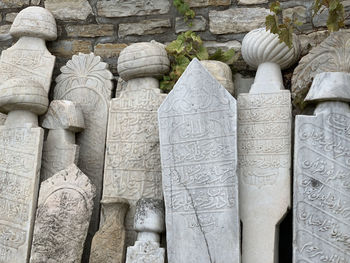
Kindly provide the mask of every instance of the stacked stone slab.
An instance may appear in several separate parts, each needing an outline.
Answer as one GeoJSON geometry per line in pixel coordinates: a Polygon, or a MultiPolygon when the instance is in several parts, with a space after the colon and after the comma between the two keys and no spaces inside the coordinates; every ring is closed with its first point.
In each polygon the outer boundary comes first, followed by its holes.
{"type": "Polygon", "coordinates": [[[310,90],[305,100],[318,103],[313,116],[306,116],[300,115],[296,116],[295,129],[294,186],[294,223],[293,262],[308,262],[313,263],[322,262],[326,259],[330,262],[348,262],[350,257],[350,225],[349,221],[350,215],[349,175],[350,171],[350,109],[348,103],[350,99],[350,74],[343,72],[324,72],[316,75],[310,90]]]}
{"type": "Polygon", "coordinates": [[[84,117],[80,106],[76,103],[64,100],[53,100],[50,104],[49,109],[43,118],[42,123],[42,127],[49,130],[46,141],[44,142],[42,158],[41,172],[40,174],[42,182],[58,172],[65,169],[71,164],[77,164],[79,155],[79,146],[75,144],[75,132],[81,132],[84,128],[84,117]]]}
{"type": "Polygon", "coordinates": [[[242,41],[242,56],[250,66],[258,68],[254,82],[248,94],[241,93],[238,97],[238,168],[240,196],[240,215],[243,226],[243,234],[242,263],[274,263],[278,257],[278,231],[279,223],[286,213],[291,203],[291,177],[290,173],[291,163],[291,123],[292,119],[290,91],[284,90],[281,70],[286,68],[295,62],[299,55],[300,45],[297,37],[293,35],[293,45],[291,49],[279,41],[278,36],[271,33],[262,28],[249,32],[242,41]]]}
{"type": "Polygon", "coordinates": [[[236,263],[240,262],[240,228],[238,210],[238,180],[236,175],[237,149],[236,101],[225,89],[205,68],[198,60],[194,58],[158,110],[163,190],[165,199],[168,263],[184,262],[191,263],[236,263]]]}
{"type": "Polygon", "coordinates": [[[102,207],[102,218],[104,223],[97,233],[95,235],[92,241],[91,251],[89,263],[103,263],[107,262],[112,263],[125,263],[125,243],[126,233],[124,225],[125,218],[127,211],[129,207],[128,200],[124,198],[107,198],[101,201],[102,207]]]}
{"type": "Polygon", "coordinates": [[[160,235],[164,230],[164,205],[162,200],[149,198],[142,198],[137,202],[136,207],[136,211],[134,221],[134,229],[138,232],[138,236],[134,246],[128,247],[127,254],[126,263],[137,263],[141,262],[146,263],[164,263],[165,253],[165,249],[160,247],[160,235]]]}
{"type": "Polygon", "coordinates": [[[85,130],[77,135],[77,143],[80,147],[79,154],[78,166],[88,177],[96,188],[96,193],[89,231],[86,244],[86,253],[83,254],[88,256],[88,252],[93,235],[97,230],[99,225],[100,203],[102,190],[103,168],[106,136],[109,105],[112,93],[112,80],[113,76],[108,69],[108,65],[102,61],[100,57],[93,54],[83,54],[79,53],[79,55],[74,55],[61,70],[62,73],[56,78],[56,84],[53,97],[58,100],[67,100],[75,102],[79,104],[83,112],[85,125],[85,130]]]}
{"type": "Polygon", "coordinates": [[[81,262],[84,244],[87,234],[93,206],[93,200],[95,193],[95,188],[91,183],[87,176],[83,174],[75,164],[72,164],[65,169],[59,172],[42,183],[40,189],[33,238],[30,263],[57,262],[81,262]]]}
{"type": "Polygon", "coordinates": [[[130,206],[125,223],[127,231],[127,245],[133,245],[136,239],[136,233],[133,229],[134,216],[137,201],[142,197],[162,199],[161,175],[158,128],[157,121],[157,110],[166,96],[160,93],[158,78],[169,70],[169,60],[163,45],[145,42],[130,45],[121,52],[118,61],[118,70],[121,77],[126,82],[118,97],[111,101],[109,116],[106,148],[103,199],[118,197],[128,199],[130,206]]]}
{"type": "Polygon", "coordinates": [[[48,95],[55,58],[50,54],[45,45],[45,40],[52,40],[56,38],[56,25],[52,14],[44,8],[36,7],[30,7],[21,11],[16,17],[10,30],[11,35],[19,38],[15,45],[7,50],[3,51],[0,60],[0,112],[9,113],[4,126],[0,126],[0,176],[1,180],[0,193],[0,263],[19,263],[28,262],[29,258],[39,182],[39,173],[40,169],[43,138],[43,130],[38,125],[38,116],[46,112],[49,104],[48,95]]]}

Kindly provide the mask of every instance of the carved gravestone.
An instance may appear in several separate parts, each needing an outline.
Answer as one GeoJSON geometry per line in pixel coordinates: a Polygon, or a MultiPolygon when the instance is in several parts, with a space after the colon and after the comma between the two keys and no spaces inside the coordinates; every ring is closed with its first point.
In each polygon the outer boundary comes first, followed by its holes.
{"type": "Polygon", "coordinates": [[[164,208],[163,201],[158,199],[147,198],[143,198],[138,201],[136,205],[136,209],[134,225],[135,230],[138,231],[138,236],[134,246],[130,246],[127,250],[127,254],[126,263],[137,263],[141,262],[146,263],[164,263],[165,253],[165,249],[160,247],[160,235],[164,230],[164,208]]]}
{"type": "Polygon", "coordinates": [[[318,102],[313,116],[306,116],[300,115],[296,116],[295,127],[294,185],[294,222],[293,262],[297,263],[302,262],[314,263],[325,262],[349,262],[350,256],[350,176],[350,109],[348,103],[350,99],[350,74],[342,72],[325,72],[316,75],[305,101],[318,102]]]}
{"type": "Polygon", "coordinates": [[[75,133],[83,130],[85,126],[83,114],[79,105],[71,101],[59,100],[55,100],[50,103],[48,111],[43,118],[42,123],[42,127],[49,130],[48,135],[43,147],[41,172],[40,174],[42,182],[58,172],[65,169],[71,164],[77,164],[79,155],[79,146],[75,144],[75,133]]]}
{"type": "Polygon", "coordinates": [[[169,69],[169,61],[165,49],[157,44],[145,42],[131,45],[124,49],[119,56],[118,69],[122,78],[128,80],[117,98],[112,99],[109,114],[106,148],[103,195],[103,199],[118,197],[127,199],[130,205],[125,222],[127,233],[126,245],[133,245],[137,236],[133,226],[136,202],[142,197],[162,199],[161,174],[157,117],[157,110],[166,96],[160,93],[159,82],[155,77],[165,74],[169,69]]]}
{"type": "Polygon", "coordinates": [[[54,90],[54,99],[59,100],[68,100],[79,103],[84,115],[85,129],[76,136],[77,143],[80,147],[79,154],[78,167],[88,176],[92,183],[96,188],[96,195],[94,201],[94,206],[87,241],[87,248],[90,247],[91,239],[98,228],[100,205],[102,190],[103,168],[108,115],[108,110],[112,92],[112,80],[113,76],[108,69],[108,65],[102,61],[100,57],[93,54],[94,53],[74,55],[66,65],[61,68],[61,74],[56,79],[57,84],[54,90]]]}
{"type": "Polygon", "coordinates": [[[236,101],[214,78],[200,63],[197,59],[193,59],[183,74],[158,110],[163,187],[166,213],[167,249],[169,263],[183,262],[185,258],[187,263],[203,263],[212,262],[221,263],[240,262],[240,230],[238,210],[238,185],[236,173],[237,154],[236,113],[236,101]]]}
{"type": "Polygon", "coordinates": [[[38,125],[38,115],[44,114],[48,107],[48,92],[55,58],[46,50],[45,40],[52,40],[56,38],[56,25],[52,14],[43,8],[37,7],[30,7],[21,11],[15,19],[10,31],[11,35],[19,38],[16,44],[2,53],[0,60],[0,111],[8,115],[4,126],[0,126],[0,233],[0,263],[19,263],[28,262],[29,258],[39,182],[43,136],[43,130],[38,125]]]}
{"type": "Polygon", "coordinates": [[[93,206],[93,200],[95,193],[95,188],[90,181],[75,164],[71,164],[67,169],[61,171],[48,179],[42,183],[40,188],[36,218],[33,236],[33,240],[30,263],[55,262],[81,262],[82,254],[85,240],[87,233],[93,206]]]}
{"type": "Polygon", "coordinates": [[[281,71],[293,64],[298,57],[300,48],[298,38],[294,35],[292,49],[280,42],[277,35],[270,33],[263,28],[253,30],[246,35],[242,43],[242,56],[250,66],[257,68],[256,76],[249,93],[241,93],[238,97],[238,165],[239,187],[240,215],[243,226],[242,255],[242,263],[274,263],[278,253],[278,234],[279,224],[289,208],[291,203],[291,132],[292,112],[290,91],[284,89],[281,71]],[[269,40],[269,45],[264,44],[269,40]]]}

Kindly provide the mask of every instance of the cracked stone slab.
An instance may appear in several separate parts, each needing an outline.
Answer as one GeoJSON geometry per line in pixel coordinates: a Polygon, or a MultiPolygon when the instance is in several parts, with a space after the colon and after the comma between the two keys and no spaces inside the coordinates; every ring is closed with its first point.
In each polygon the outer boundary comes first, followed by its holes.
{"type": "Polygon", "coordinates": [[[158,110],[163,189],[165,199],[168,259],[169,263],[183,262],[185,257],[187,263],[240,263],[240,230],[238,206],[238,185],[236,172],[237,160],[237,120],[236,101],[225,89],[205,68],[198,60],[194,59],[183,74],[158,110]]]}

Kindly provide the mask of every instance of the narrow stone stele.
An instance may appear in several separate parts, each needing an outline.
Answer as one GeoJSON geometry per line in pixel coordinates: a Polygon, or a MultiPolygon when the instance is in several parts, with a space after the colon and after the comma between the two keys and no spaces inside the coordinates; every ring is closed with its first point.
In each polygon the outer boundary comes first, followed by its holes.
{"type": "Polygon", "coordinates": [[[113,85],[111,80],[113,77],[112,73],[108,70],[108,65],[101,61],[100,57],[96,56],[92,53],[88,54],[79,53],[79,55],[74,55],[61,70],[62,73],[56,78],[56,83],[53,96],[55,100],[68,100],[78,103],[83,111],[85,127],[85,130],[76,135],[76,144],[79,145],[79,155],[78,166],[88,177],[96,188],[96,195],[94,201],[94,208],[89,229],[84,256],[88,256],[92,238],[95,233],[98,229],[99,223],[100,204],[102,189],[103,170],[108,114],[109,105],[112,94],[113,85]]]}
{"type": "Polygon", "coordinates": [[[58,172],[65,169],[71,164],[77,164],[79,155],[79,146],[75,144],[75,133],[80,132],[85,128],[84,119],[82,111],[80,107],[77,103],[65,100],[53,100],[50,104],[48,111],[44,116],[42,122],[42,127],[49,130],[46,141],[44,141],[42,159],[41,173],[40,174],[42,182],[58,172]]]}
{"type": "Polygon", "coordinates": [[[19,39],[14,46],[2,52],[0,60],[0,112],[8,115],[4,125],[0,127],[0,208],[0,263],[21,263],[29,261],[33,227],[38,192],[43,138],[43,130],[38,125],[38,116],[46,112],[49,104],[48,95],[55,58],[50,54],[45,45],[45,40],[52,40],[56,38],[56,26],[55,21],[51,13],[42,7],[28,7],[20,12],[16,17],[10,29],[11,35],[19,39]]]}
{"type": "Polygon", "coordinates": [[[327,262],[349,262],[350,256],[350,197],[349,193],[350,177],[350,110],[349,106],[350,98],[350,74],[343,72],[324,72],[316,75],[305,101],[317,103],[313,116],[297,115],[295,121],[295,143],[294,166],[294,194],[293,207],[294,211],[293,226],[293,262],[307,262],[312,263],[327,262]]]}
{"type": "Polygon", "coordinates": [[[278,36],[262,28],[249,32],[242,41],[242,54],[244,59],[249,65],[258,69],[249,93],[241,93],[238,97],[238,164],[240,212],[241,220],[243,224],[242,263],[273,263],[278,257],[278,232],[279,224],[290,207],[291,201],[291,123],[292,119],[290,91],[284,90],[281,70],[290,66],[298,59],[300,48],[299,40],[294,34],[293,39],[293,45],[291,49],[279,41],[278,36]]]}
{"type": "Polygon", "coordinates": [[[134,225],[134,229],[138,232],[138,236],[134,246],[130,246],[127,250],[127,254],[126,263],[137,263],[141,262],[146,263],[164,263],[165,252],[165,248],[160,248],[160,235],[164,230],[164,205],[162,200],[156,199],[147,198],[143,198],[138,201],[136,205],[136,209],[134,225]]]}
{"type": "Polygon", "coordinates": [[[126,235],[125,231],[124,222],[127,211],[129,207],[128,201],[125,198],[108,198],[101,201],[102,207],[102,218],[104,223],[97,233],[95,235],[92,241],[90,258],[89,262],[92,263],[125,263],[125,241],[126,235]]]}
{"type": "Polygon", "coordinates": [[[134,218],[136,203],[141,197],[163,199],[161,180],[161,173],[157,116],[157,110],[166,96],[165,94],[161,94],[157,77],[161,76],[169,70],[169,60],[164,47],[155,43],[144,42],[130,45],[121,52],[118,61],[118,70],[120,75],[126,82],[123,89],[117,98],[112,99],[109,112],[109,116],[106,147],[103,194],[103,199],[108,198],[120,197],[128,200],[130,205],[125,222],[127,231],[126,238],[126,246],[133,245],[136,239],[136,233],[133,229],[134,218]]]}
{"type": "Polygon", "coordinates": [[[240,263],[240,227],[238,209],[238,179],[236,175],[237,159],[237,126],[236,101],[232,96],[205,68],[198,60],[194,58],[163,103],[158,111],[163,190],[165,199],[168,263],[184,262],[189,263],[240,263]]]}
{"type": "Polygon", "coordinates": [[[93,200],[95,193],[95,188],[90,181],[75,164],[71,164],[68,168],[57,173],[42,183],[40,188],[36,218],[34,229],[30,263],[56,262],[81,262],[81,258],[91,216],[93,205],[93,200]]]}

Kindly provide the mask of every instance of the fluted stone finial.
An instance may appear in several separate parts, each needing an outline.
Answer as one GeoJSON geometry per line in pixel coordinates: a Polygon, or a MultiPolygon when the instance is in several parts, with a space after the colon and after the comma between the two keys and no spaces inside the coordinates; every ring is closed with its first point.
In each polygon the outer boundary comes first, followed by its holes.
{"type": "Polygon", "coordinates": [[[293,34],[293,44],[291,49],[285,43],[281,43],[276,34],[272,34],[264,28],[260,28],[250,31],[244,38],[242,44],[242,56],[246,63],[250,66],[257,69],[256,77],[251,89],[251,93],[262,93],[268,90],[269,92],[283,89],[283,84],[281,72],[281,69],[285,69],[295,63],[299,56],[300,52],[300,43],[297,36],[293,34]]]}
{"type": "Polygon", "coordinates": [[[127,81],[134,78],[145,77],[160,77],[169,71],[170,66],[170,62],[168,58],[166,50],[158,44],[150,42],[142,42],[133,44],[123,49],[119,56],[117,69],[119,74],[121,78],[127,81]]]}

